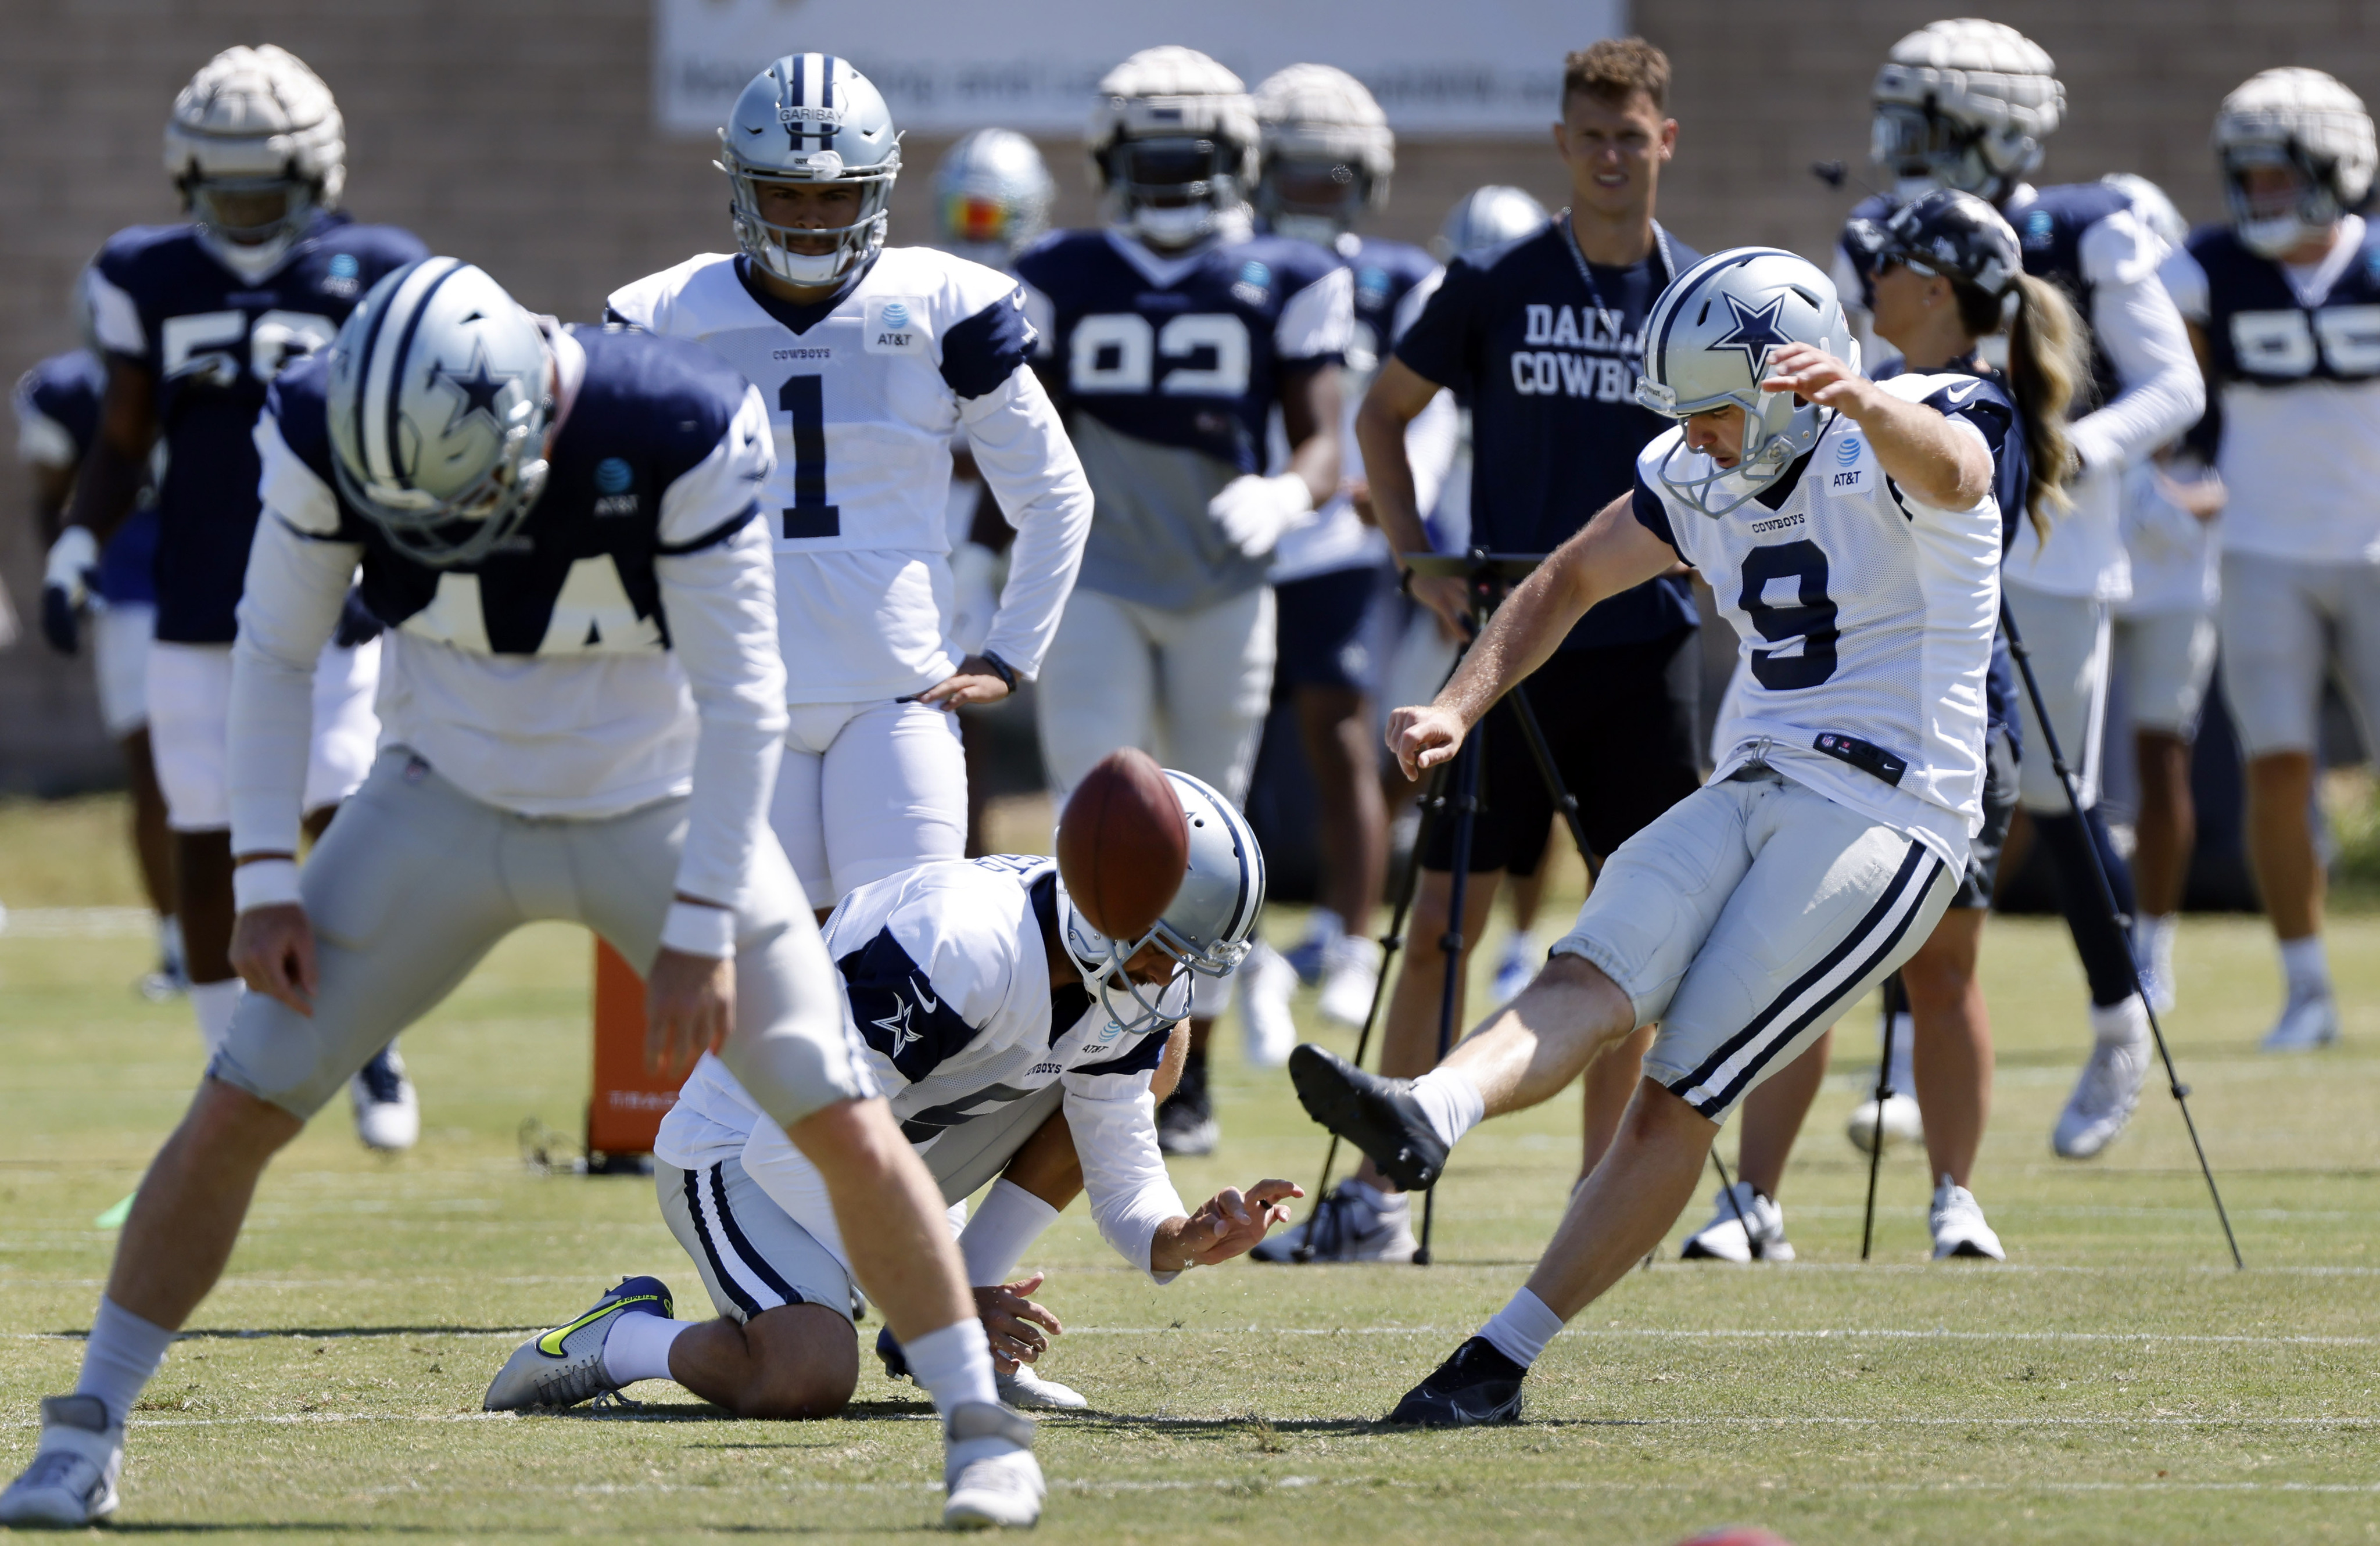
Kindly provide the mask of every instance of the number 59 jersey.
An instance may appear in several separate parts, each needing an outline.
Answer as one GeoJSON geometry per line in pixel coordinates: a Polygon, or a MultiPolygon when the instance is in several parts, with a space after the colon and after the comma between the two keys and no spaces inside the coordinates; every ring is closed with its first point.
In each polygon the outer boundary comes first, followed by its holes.
{"type": "Polygon", "coordinates": [[[1739,635],[1746,670],[1733,716],[1718,728],[1718,779],[1747,764],[1765,762],[1839,803],[1914,837],[1956,868],[1982,821],[1987,675],[1998,608],[2002,499],[2022,498],[2023,445],[2014,407],[1995,382],[1967,375],[1906,375],[1877,383],[1885,392],[1934,408],[1981,438],[1995,460],[1994,491],[1967,512],[1944,512],[1918,501],[1886,476],[1866,434],[1848,417],[1834,415],[1810,453],[1760,497],[1718,520],[1702,515],[1669,494],[1658,474],[1674,454],[1681,479],[1709,476],[1708,458],[1683,449],[1682,426],[1660,434],[1638,456],[1633,514],[1703,574],[1739,635]]]}
{"type": "MultiPolygon", "coordinates": [[[[799,307],[764,290],[742,258],[707,253],[629,284],[610,296],[609,318],[660,334],[699,342],[754,383],[770,409],[777,445],[777,468],[761,497],[776,550],[781,641],[791,703],[859,703],[912,694],[953,673],[962,658],[947,638],[953,587],[947,562],[951,441],[978,402],[992,400],[1026,361],[1034,338],[1016,282],[990,268],[925,248],[886,248],[858,279],[820,304],[799,307]]],[[[1014,390],[1038,399],[1041,391],[1026,371],[1014,390]]]]}

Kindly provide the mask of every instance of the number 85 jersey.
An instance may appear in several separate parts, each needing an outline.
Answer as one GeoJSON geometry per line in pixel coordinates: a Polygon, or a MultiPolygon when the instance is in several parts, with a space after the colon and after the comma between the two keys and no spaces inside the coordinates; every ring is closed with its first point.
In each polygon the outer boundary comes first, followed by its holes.
{"type": "Polygon", "coordinates": [[[1946,512],[1920,502],[1886,476],[1865,432],[1846,416],[1833,415],[1812,451],[1759,497],[1714,520],[1670,496],[1659,477],[1665,463],[1680,480],[1710,476],[1708,458],[1683,449],[1682,426],[1656,437],[1638,456],[1633,514],[1702,574],[1740,638],[1745,670],[1734,716],[1718,727],[1718,779],[1747,764],[1765,763],[1837,802],[1915,838],[1955,867],[1965,863],[1970,836],[1981,827],[1986,718],[1985,686],[1998,608],[2002,500],[2022,501],[2025,478],[2022,436],[2014,408],[1997,383],[1970,375],[1905,375],[1876,383],[1887,393],[1933,407],[1984,442],[1995,460],[1994,491],[1966,512],[1946,512]]]}
{"type": "Polygon", "coordinates": [[[704,344],[754,384],[770,408],[779,455],[761,501],[775,544],[780,635],[791,704],[860,703],[910,695],[952,675],[963,657],[948,637],[953,594],[947,525],[952,435],[965,426],[979,468],[1018,536],[1002,605],[984,646],[1028,679],[1036,672],[1075,577],[1090,516],[1090,494],[1054,406],[1026,363],[1035,339],[1016,282],[992,269],[929,248],[889,248],[825,301],[799,307],[764,289],[742,257],[705,254],[623,287],[608,299],[609,320],[704,344]]]}

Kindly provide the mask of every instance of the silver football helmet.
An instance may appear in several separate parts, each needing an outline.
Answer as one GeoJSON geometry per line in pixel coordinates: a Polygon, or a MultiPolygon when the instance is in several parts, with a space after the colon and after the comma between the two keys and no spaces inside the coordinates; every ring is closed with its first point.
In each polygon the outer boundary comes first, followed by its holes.
{"type": "Polygon", "coordinates": [[[1158,923],[1139,939],[1113,940],[1092,926],[1060,888],[1061,924],[1064,945],[1093,997],[1109,1012],[1112,1034],[1138,1034],[1188,1016],[1196,977],[1220,979],[1232,972],[1250,949],[1249,937],[1263,905],[1266,881],[1263,855],[1253,830],[1238,810],[1215,789],[1189,775],[1167,768],[1166,775],[1180,799],[1189,831],[1189,864],[1179,889],[1158,923]],[[1170,980],[1160,986],[1136,983],[1123,971],[1126,963],[1152,941],[1177,963],[1170,980]]]}
{"type": "Polygon", "coordinates": [[[1385,204],[1394,166],[1394,140],[1382,110],[1366,88],[1352,75],[1328,65],[1298,63],[1277,72],[1259,84],[1252,98],[1261,137],[1256,207],[1274,233],[1328,247],[1365,212],[1385,204]]]}
{"type": "Polygon", "coordinates": [[[1085,139],[1092,181],[1110,204],[1111,219],[1152,244],[1170,248],[1186,248],[1214,234],[1244,209],[1255,178],[1260,133],[1250,100],[1239,77],[1206,54],[1186,47],[1166,44],[1136,52],[1100,80],[1085,139]]]}
{"type": "Polygon", "coordinates": [[[1894,203],[1904,203],[1935,187],[1946,187],[1999,201],[2043,160],[2043,141],[2061,122],[2065,95],[2049,54],[2020,32],[2002,23],[1971,18],[1936,21],[1897,42],[1874,81],[1871,160],[1897,180],[1894,203]]]}
{"type": "Polygon", "coordinates": [[[2229,94],[2218,109],[2213,140],[2224,178],[2231,222],[2242,243],[2265,257],[2274,257],[2327,231],[2346,212],[2360,204],[2370,191],[2375,166],[2374,124],[2358,95],[2333,77],[2310,67],[2283,67],[2261,71],[2229,94]],[[2298,186],[2295,198],[2284,205],[2250,199],[2243,175],[2256,166],[2279,167],[2294,173],[2298,186]]]}
{"type": "Polygon", "coordinates": [[[1038,149],[1022,133],[991,127],[971,132],[951,146],[935,171],[934,189],[944,248],[961,256],[997,268],[1005,268],[1015,253],[1048,229],[1056,189],[1038,149]]]}
{"type": "Polygon", "coordinates": [[[1534,234],[1548,223],[1550,213],[1532,196],[1519,187],[1501,185],[1486,185],[1466,195],[1451,209],[1428,248],[1441,262],[1451,262],[1455,257],[1493,247],[1534,234]]]}
{"type": "Polygon", "coordinates": [[[177,96],[164,132],[164,162],[209,252],[252,284],[278,267],[320,209],[335,207],[345,184],[343,119],[328,87],[302,61],[273,44],[226,48],[201,68],[177,96]]]}
{"type": "Polygon", "coordinates": [[[433,568],[475,563],[517,530],[542,492],[547,477],[546,441],[553,412],[554,363],[543,325],[481,271],[454,258],[433,257],[414,262],[381,279],[348,317],[332,345],[326,414],[338,492],[403,555],[433,568]]]}
{"type": "Polygon", "coordinates": [[[827,285],[873,258],[883,245],[889,199],[900,168],[899,138],[881,93],[844,58],[808,52],[781,57],[747,85],[720,134],[722,153],[715,164],[730,177],[732,214],[739,248],[751,261],[795,285],[827,285]],[[773,225],[759,212],[759,184],[854,184],[862,194],[859,219],[846,225],[826,229],[773,225]],[[830,251],[814,255],[790,251],[788,240],[834,239],[830,251]]]}
{"type": "Polygon", "coordinates": [[[1831,414],[1790,393],[1761,391],[1772,350],[1792,343],[1807,343],[1859,368],[1859,351],[1833,284],[1823,271],[1792,253],[1767,248],[1742,248],[1707,257],[1670,285],[1657,300],[1643,331],[1648,344],[1635,394],[1640,405],[1674,420],[1734,404],[1744,411],[1738,465],[1681,478],[1671,471],[1687,453],[1682,439],[1658,471],[1662,481],[1681,501],[1706,516],[1722,517],[1772,486],[1798,458],[1811,452],[1831,414]]]}

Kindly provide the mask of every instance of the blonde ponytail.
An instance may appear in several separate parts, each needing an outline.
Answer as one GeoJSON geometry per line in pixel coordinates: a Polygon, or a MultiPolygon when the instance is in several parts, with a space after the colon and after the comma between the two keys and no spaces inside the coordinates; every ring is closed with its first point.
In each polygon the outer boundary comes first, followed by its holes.
{"type": "Polygon", "coordinates": [[[2070,506],[2065,488],[2078,470],[2074,450],[2066,431],[2068,411],[2087,376],[2088,365],[2082,323],[2064,292],[2052,283],[2022,272],[2015,278],[2018,305],[2010,325],[2010,381],[2026,436],[2029,464],[2026,508],[2037,536],[2046,538],[2051,515],[2070,506]]]}

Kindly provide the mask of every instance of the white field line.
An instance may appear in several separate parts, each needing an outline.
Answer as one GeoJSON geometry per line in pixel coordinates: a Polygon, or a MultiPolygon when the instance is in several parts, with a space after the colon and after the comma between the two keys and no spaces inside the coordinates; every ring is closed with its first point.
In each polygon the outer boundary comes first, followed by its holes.
{"type": "Polygon", "coordinates": [[[78,908],[18,908],[6,910],[0,936],[9,938],[42,939],[153,936],[156,925],[153,914],[146,909],[124,907],[85,907],[78,908]]]}

